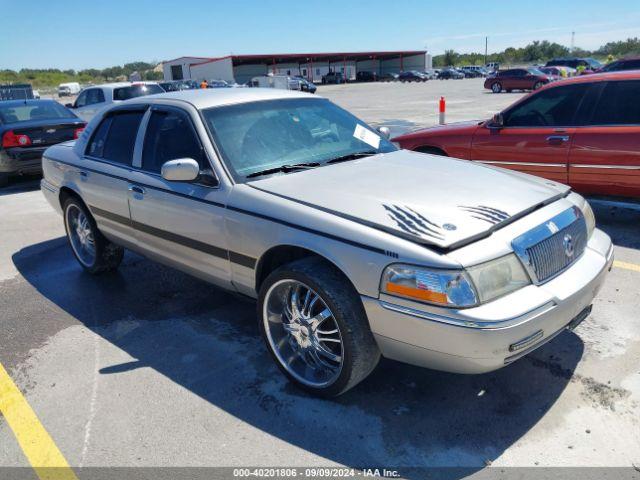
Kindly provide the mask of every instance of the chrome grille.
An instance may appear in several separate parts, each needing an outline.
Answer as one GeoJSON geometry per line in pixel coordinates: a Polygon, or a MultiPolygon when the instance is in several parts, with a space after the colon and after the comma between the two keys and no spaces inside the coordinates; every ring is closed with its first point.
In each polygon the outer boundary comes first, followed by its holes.
{"type": "Polygon", "coordinates": [[[588,240],[586,222],[584,216],[579,208],[573,207],[562,212],[544,223],[537,226],[514,240],[512,244],[515,252],[521,260],[534,283],[540,284],[553,278],[571,265],[583,254],[588,240]]]}
{"type": "Polygon", "coordinates": [[[531,264],[536,275],[538,282],[543,282],[553,277],[568,267],[578,258],[583,254],[587,241],[586,223],[583,217],[576,219],[573,223],[544,240],[526,250],[531,262],[531,264]],[[572,248],[573,254],[569,255],[566,251],[565,242],[567,238],[572,242],[572,248]]]}

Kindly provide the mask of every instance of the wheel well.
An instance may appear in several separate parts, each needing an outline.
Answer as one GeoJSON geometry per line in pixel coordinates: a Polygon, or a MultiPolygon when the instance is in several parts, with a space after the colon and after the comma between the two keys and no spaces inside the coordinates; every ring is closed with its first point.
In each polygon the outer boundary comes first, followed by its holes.
{"type": "Polygon", "coordinates": [[[84,203],[82,199],[79,194],[70,188],[68,187],[62,187],[60,190],[59,196],[60,206],[64,208],[64,204],[68,198],[73,197],[77,198],[80,202],[84,203]]]}
{"type": "Polygon", "coordinates": [[[446,152],[440,148],[439,147],[429,146],[422,146],[415,148],[415,150],[416,151],[423,153],[438,155],[443,156],[448,156],[446,152]]]}
{"type": "Polygon", "coordinates": [[[256,291],[258,291],[266,278],[276,269],[288,263],[306,258],[317,258],[329,264],[336,269],[348,279],[348,277],[332,262],[323,256],[313,251],[300,247],[289,245],[283,245],[272,248],[264,253],[258,262],[256,269],[256,291]]]}

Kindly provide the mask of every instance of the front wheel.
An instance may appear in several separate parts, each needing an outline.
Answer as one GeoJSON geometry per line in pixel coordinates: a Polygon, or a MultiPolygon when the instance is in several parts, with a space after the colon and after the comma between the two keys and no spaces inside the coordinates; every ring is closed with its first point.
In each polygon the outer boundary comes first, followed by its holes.
{"type": "Polygon", "coordinates": [[[75,197],[70,197],[65,202],[63,206],[65,228],[70,246],[77,260],[86,271],[92,274],[97,274],[116,269],[121,262],[124,254],[124,249],[114,244],[104,237],[98,229],[95,221],[85,205],[75,197]]]}
{"type": "Polygon", "coordinates": [[[543,82],[537,81],[533,86],[533,90],[537,90],[543,86],[544,84],[543,82]]]}
{"type": "Polygon", "coordinates": [[[500,82],[497,82],[492,85],[491,89],[493,93],[500,93],[502,90],[502,86],[500,82]]]}
{"type": "Polygon", "coordinates": [[[7,187],[9,182],[9,178],[8,174],[6,174],[0,173],[0,188],[2,188],[7,187]]]}
{"type": "Polygon", "coordinates": [[[333,397],[345,392],[367,377],[379,362],[380,354],[371,331],[359,296],[348,280],[334,267],[319,259],[304,259],[286,265],[271,273],[264,282],[260,290],[258,306],[259,326],[270,353],[283,373],[297,386],[315,395],[326,397],[333,397]]]}

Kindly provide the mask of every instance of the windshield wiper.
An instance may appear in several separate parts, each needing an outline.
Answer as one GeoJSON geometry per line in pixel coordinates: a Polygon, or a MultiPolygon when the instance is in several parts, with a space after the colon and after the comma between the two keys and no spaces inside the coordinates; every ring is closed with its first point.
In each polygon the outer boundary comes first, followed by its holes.
{"type": "Polygon", "coordinates": [[[321,165],[317,162],[311,162],[307,163],[303,163],[295,164],[291,165],[287,164],[277,167],[267,169],[259,171],[246,175],[246,178],[251,178],[282,172],[287,173],[300,170],[312,169],[321,165]]]}
{"type": "Polygon", "coordinates": [[[356,159],[371,156],[379,153],[375,151],[363,151],[361,152],[356,152],[336,157],[326,162],[328,164],[337,163],[356,159]]]}

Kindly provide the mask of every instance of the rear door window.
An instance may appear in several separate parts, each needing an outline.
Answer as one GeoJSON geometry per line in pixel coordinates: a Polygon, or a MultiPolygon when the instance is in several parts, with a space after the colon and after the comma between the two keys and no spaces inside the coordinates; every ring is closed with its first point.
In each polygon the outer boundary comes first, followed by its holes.
{"type": "Polygon", "coordinates": [[[591,125],[640,125],[640,80],[634,80],[630,81],[612,81],[607,83],[603,90],[597,105],[594,109],[591,121],[591,125]]]}
{"type": "Polygon", "coordinates": [[[512,127],[574,126],[574,117],[589,86],[588,84],[577,84],[561,87],[557,87],[544,90],[530,97],[522,103],[505,112],[504,117],[505,126],[512,127]]]}
{"type": "Polygon", "coordinates": [[[187,114],[177,110],[161,110],[152,112],[147,128],[143,146],[142,163],[142,169],[152,173],[160,173],[162,165],[167,161],[184,158],[191,158],[198,162],[201,170],[211,169],[209,165],[198,137],[187,114]]]}
{"type": "Polygon", "coordinates": [[[136,111],[134,112],[121,112],[111,115],[104,119],[95,132],[88,146],[87,155],[107,160],[112,162],[130,166],[132,162],[133,151],[137,134],[144,112],[142,111],[136,111]]]}

